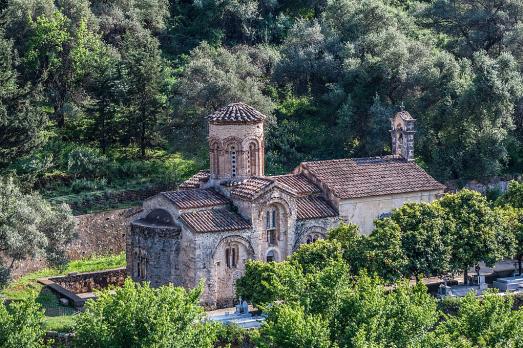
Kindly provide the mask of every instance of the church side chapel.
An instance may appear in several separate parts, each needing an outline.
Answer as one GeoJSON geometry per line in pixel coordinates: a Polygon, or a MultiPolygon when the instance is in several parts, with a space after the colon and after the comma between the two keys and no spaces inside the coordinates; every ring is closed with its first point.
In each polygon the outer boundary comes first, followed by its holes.
{"type": "Polygon", "coordinates": [[[170,283],[180,286],[195,287],[201,279],[206,279],[202,303],[211,309],[233,305],[235,281],[244,274],[247,259],[255,259],[270,262],[283,260],[301,245],[325,238],[329,229],[338,225],[341,220],[358,224],[362,233],[369,234],[374,228],[373,221],[407,202],[430,202],[443,193],[444,187],[414,163],[415,121],[408,112],[402,110],[391,119],[392,155],[372,158],[357,158],[304,162],[287,175],[264,176],[264,122],[267,117],[245,103],[233,103],[218,110],[208,117],[210,170],[198,173],[181,185],[177,191],[163,192],[146,200],[142,211],[131,224],[131,231],[127,235],[127,272],[136,281],[148,281],[154,286],[170,283]]]}

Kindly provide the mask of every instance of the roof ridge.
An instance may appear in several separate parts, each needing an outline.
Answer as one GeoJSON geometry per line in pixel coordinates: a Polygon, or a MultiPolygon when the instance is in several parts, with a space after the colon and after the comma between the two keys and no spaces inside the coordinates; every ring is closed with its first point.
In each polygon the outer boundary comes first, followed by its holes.
{"type": "Polygon", "coordinates": [[[206,117],[212,123],[222,124],[235,123],[255,123],[262,122],[268,117],[246,103],[240,102],[235,102],[220,108],[206,117]]]}

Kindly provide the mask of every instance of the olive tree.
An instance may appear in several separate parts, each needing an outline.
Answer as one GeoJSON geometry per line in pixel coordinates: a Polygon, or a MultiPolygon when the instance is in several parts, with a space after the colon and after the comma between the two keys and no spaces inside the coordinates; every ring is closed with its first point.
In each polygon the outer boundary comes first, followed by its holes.
{"type": "Polygon", "coordinates": [[[8,279],[8,276],[16,261],[36,256],[44,256],[52,266],[57,266],[66,263],[65,246],[75,238],[74,228],[75,224],[70,208],[66,205],[54,206],[36,194],[23,194],[12,178],[0,178],[0,267],[4,276],[0,284],[5,284],[8,279]]]}

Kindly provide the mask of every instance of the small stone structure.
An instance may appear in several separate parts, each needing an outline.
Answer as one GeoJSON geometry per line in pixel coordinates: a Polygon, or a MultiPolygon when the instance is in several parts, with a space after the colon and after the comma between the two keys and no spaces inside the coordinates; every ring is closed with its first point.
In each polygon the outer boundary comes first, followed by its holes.
{"type": "Polygon", "coordinates": [[[64,276],[53,277],[47,278],[50,280],[66,289],[75,293],[85,293],[108,288],[110,286],[122,286],[126,277],[126,268],[118,268],[120,269],[97,271],[98,272],[79,273],[75,273],[64,276]]]}
{"type": "Polygon", "coordinates": [[[264,176],[264,121],[266,117],[251,107],[242,103],[233,103],[209,116],[209,148],[210,170],[200,172],[182,184],[179,191],[163,192],[146,200],[142,211],[136,215],[126,239],[127,273],[136,281],[149,281],[154,286],[170,283],[187,287],[195,287],[201,279],[206,279],[202,301],[209,308],[232,306],[235,294],[235,283],[244,273],[247,260],[281,261],[285,259],[302,244],[325,238],[329,229],[338,225],[341,219],[359,225],[362,233],[369,234],[374,228],[373,222],[406,202],[430,202],[443,193],[444,187],[414,163],[414,119],[404,110],[391,118],[394,155],[390,156],[319,161],[301,163],[291,174],[276,176],[264,176]]]}
{"type": "Polygon", "coordinates": [[[120,268],[116,269],[82,273],[74,273],[63,276],[59,276],[39,279],[38,282],[46,286],[58,295],[62,299],[67,299],[70,304],[76,308],[82,307],[87,299],[91,298],[95,298],[94,294],[89,294],[96,290],[106,289],[111,286],[119,287],[123,285],[127,275],[126,268],[120,268]]]}

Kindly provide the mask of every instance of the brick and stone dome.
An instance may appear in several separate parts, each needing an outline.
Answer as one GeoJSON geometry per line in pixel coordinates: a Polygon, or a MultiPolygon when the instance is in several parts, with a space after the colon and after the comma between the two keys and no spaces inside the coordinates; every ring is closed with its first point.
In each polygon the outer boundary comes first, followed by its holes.
{"type": "Polygon", "coordinates": [[[266,116],[252,107],[242,102],[232,103],[226,106],[219,109],[210,115],[208,117],[209,122],[213,124],[243,124],[258,123],[263,122],[266,118],[266,116]]]}

